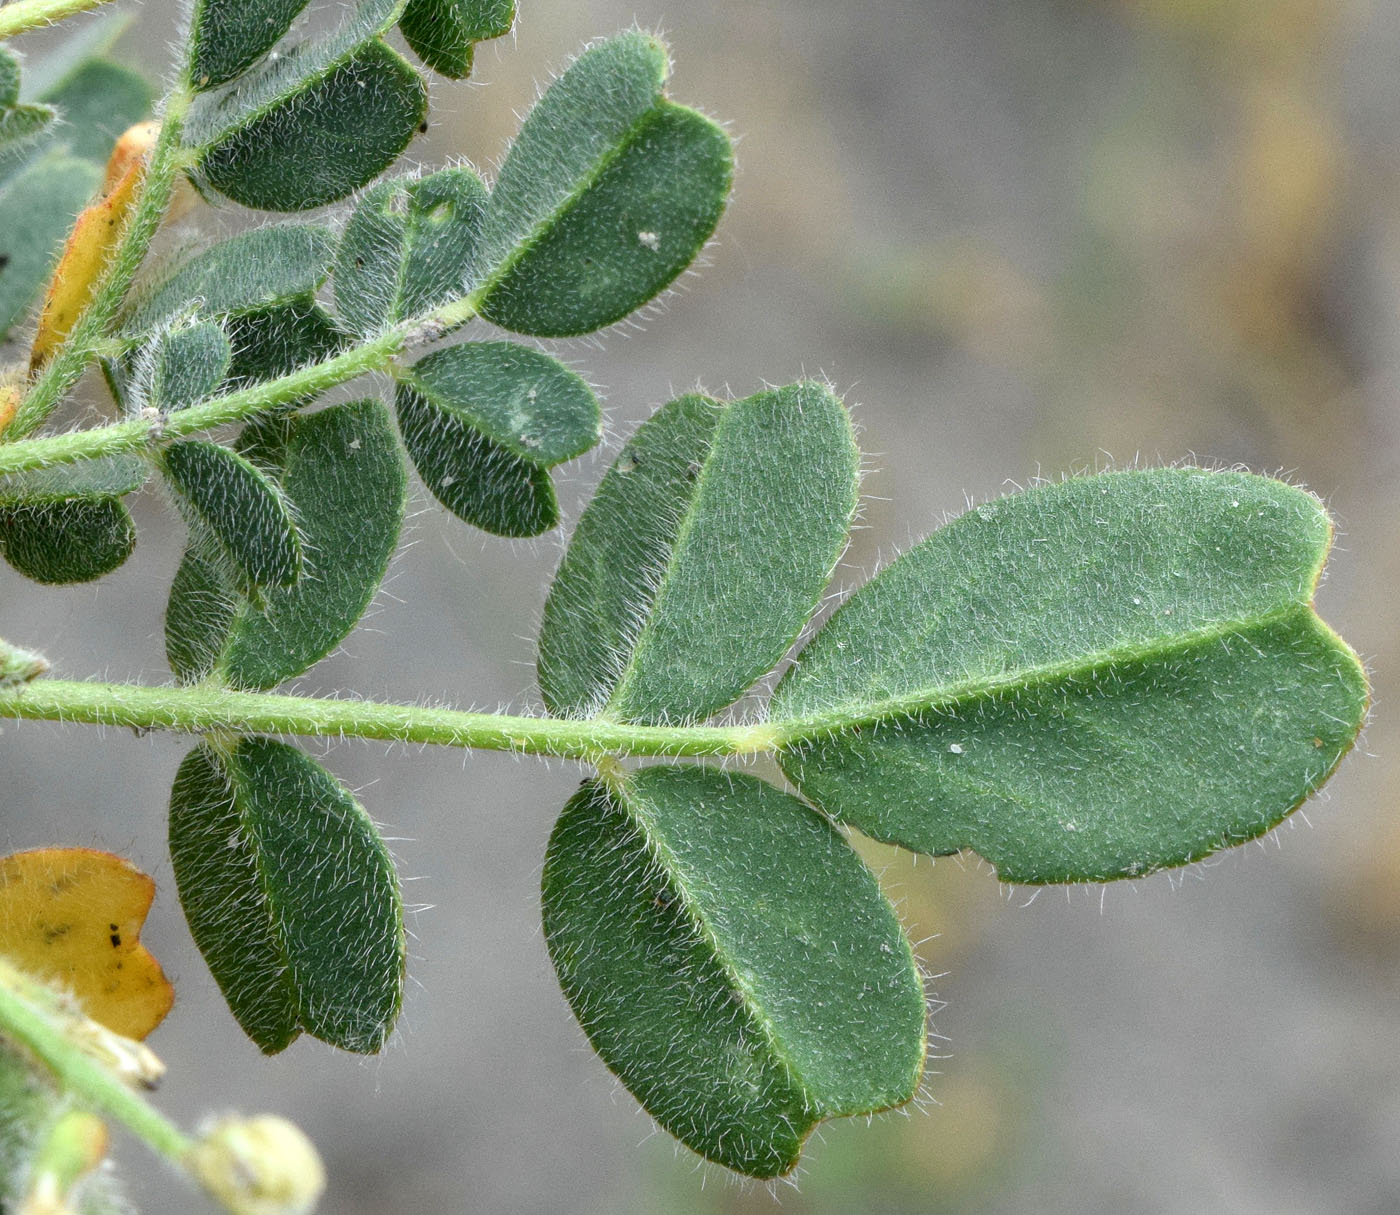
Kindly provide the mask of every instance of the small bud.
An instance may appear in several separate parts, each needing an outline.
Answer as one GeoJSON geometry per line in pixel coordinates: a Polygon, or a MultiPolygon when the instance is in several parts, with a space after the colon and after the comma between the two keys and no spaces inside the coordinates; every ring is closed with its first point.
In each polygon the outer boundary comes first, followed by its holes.
{"type": "Polygon", "coordinates": [[[70,1111],[59,1118],[46,1134],[33,1166],[31,1183],[18,1211],[18,1215],[70,1215],[74,1208],[70,1201],[75,1185],[99,1167],[106,1155],[108,1144],[107,1128],[101,1119],[86,1111],[70,1111]]]}
{"type": "Polygon", "coordinates": [[[0,639],[0,688],[30,681],[45,673],[49,668],[48,662],[39,654],[12,646],[0,639]]]}
{"type": "Polygon", "coordinates": [[[270,1114],[250,1118],[230,1117],[213,1125],[186,1158],[191,1171],[210,1194],[234,1215],[310,1215],[324,1190],[326,1181],[324,1167],[314,1146],[299,1128],[285,1119],[270,1114]]]}

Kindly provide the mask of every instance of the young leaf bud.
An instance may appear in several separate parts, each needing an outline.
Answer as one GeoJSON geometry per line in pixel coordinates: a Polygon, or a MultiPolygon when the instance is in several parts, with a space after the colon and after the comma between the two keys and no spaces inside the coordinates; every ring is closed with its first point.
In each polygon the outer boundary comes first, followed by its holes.
{"type": "Polygon", "coordinates": [[[314,1146],[300,1129],[287,1120],[271,1115],[261,1115],[249,1118],[229,1117],[214,1124],[190,1152],[187,1165],[206,1190],[233,1215],[307,1215],[314,1210],[325,1187],[325,1169],[314,1146]]]}

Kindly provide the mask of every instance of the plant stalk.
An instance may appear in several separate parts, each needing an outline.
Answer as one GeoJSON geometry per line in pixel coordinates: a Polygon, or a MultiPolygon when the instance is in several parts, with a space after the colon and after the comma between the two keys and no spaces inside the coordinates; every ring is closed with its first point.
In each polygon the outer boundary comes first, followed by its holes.
{"type": "Polygon", "coordinates": [[[56,23],[66,18],[101,6],[110,0],[16,0],[0,8],[0,39],[5,39],[56,23]]]}
{"type": "MultiPolygon", "coordinates": [[[[139,418],[64,434],[14,442],[0,442],[0,475],[142,450],[161,440],[177,438],[248,419],[275,406],[318,394],[365,374],[388,369],[409,346],[436,338],[475,316],[474,296],[450,302],[424,317],[411,318],[364,343],[324,361],[166,415],[139,418]]],[[[11,437],[19,435],[19,415],[6,433],[11,437]]]]}
{"type": "Polygon", "coordinates": [[[347,737],[528,753],[590,761],[608,755],[699,757],[745,756],[773,752],[783,739],[777,728],[763,724],[728,726],[655,726],[603,720],[576,720],[466,712],[449,709],[358,700],[308,698],[233,690],[208,683],[184,688],[38,679],[23,685],[0,689],[0,718],[46,720],[193,733],[221,730],[326,737],[347,737]]]}
{"type": "Polygon", "coordinates": [[[129,1087],[127,1083],[106,1068],[62,1032],[52,1015],[47,1015],[42,998],[31,998],[38,985],[4,960],[0,958],[0,1037],[9,1040],[43,1064],[63,1088],[93,1109],[122,1123],[161,1155],[181,1167],[194,1142],[129,1087]]]}
{"type": "Polygon", "coordinates": [[[96,347],[101,343],[122,304],[166,212],[181,165],[180,135],[191,98],[188,88],[177,88],[166,99],[161,131],[139,185],[139,197],[117,247],[104,270],[99,285],[66,340],[30,388],[4,433],[11,440],[18,439],[41,426],[84,372],[96,347]]]}

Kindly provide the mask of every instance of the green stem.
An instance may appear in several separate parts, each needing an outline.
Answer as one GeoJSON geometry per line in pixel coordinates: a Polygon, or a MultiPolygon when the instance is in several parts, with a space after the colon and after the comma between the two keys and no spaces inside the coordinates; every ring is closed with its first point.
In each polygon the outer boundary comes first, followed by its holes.
{"type": "Polygon", "coordinates": [[[25,993],[36,988],[34,982],[0,958],[0,1036],[20,1046],[50,1070],[61,1086],[95,1109],[119,1121],[160,1154],[181,1167],[194,1142],[117,1077],[63,1033],[41,999],[27,998],[25,993]]]}
{"type": "Polygon", "coordinates": [[[4,39],[53,24],[67,17],[99,7],[110,0],[16,0],[0,8],[0,39],[4,39]]]}
{"type": "MultiPolygon", "coordinates": [[[[242,420],[282,404],[313,396],[365,374],[386,370],[412,344],[434,340],[475,316],[474,295],[447,304],[424,317],[412,318],[361,345],[348,349],[329,359],[167,415],[140,418],[44,438],[0,444],[0,475],[140,450],[162,440],[181,437],[242,420]]],[[[18,435],[19,416],[6,435],[18,435]]]]}
{"type": "Polygon", "coordinates": [[[93,296],[65,341],[30,389],[5,433],[9,440],[18,439],[41,426],[80,377],[116,315],[164,217],[181,165],[180,137],[191,96],[188,89],[176,89],[166,100],[161,131],[140,183],[137,203],[93,296]]]}
{"type": "Polygon", "coordinates": [[[24,685],[0,689],[0,717],[193,732],[217,730],[332,737],[349,737],[530,753],[592,761],[604,755],[717,757],[764,754],[793,739],[791,722],[785,734],[765,724],[730,726],[651,726],[599,720],[576,720],[490,714],[358,700],[321,699],[236,691],[208,684],[184,688],[37,679],[24,685]]]}

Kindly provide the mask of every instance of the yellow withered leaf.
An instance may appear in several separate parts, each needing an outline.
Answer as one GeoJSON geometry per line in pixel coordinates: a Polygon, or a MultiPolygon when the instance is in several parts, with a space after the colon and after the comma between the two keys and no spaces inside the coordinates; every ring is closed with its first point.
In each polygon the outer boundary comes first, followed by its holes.
{"type": "Polygon", "coordinates": [[[100,197],[80,213],[68,237],[45,296],[30,361],[31,374],[43,367],[66,339],[91,298],[106,264],[116,247],[136,199],[138,185],[144,173],[146,157],[158,138],[160,123],[144,122],[130,128],[119,138],[110,156],[100,197]]]}
{"type": "Polygon", "coordinates": [[[155,957],[140,943],[139,934],[154,896],[154,882],[124,858],[94,849],[52,848],[15,853],[0,859],[0,953],[23,971],[73,994],[89,1017],[124,1037],[142,1039],[158,1025],[173,1004],[174,992],[155,957]]]}
{"type": "Polygon", "coordinates": [[[22,397],[21,388],[16,384],[0,385],[0,435],[6,429],[16,413],[22,397]]]}

